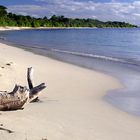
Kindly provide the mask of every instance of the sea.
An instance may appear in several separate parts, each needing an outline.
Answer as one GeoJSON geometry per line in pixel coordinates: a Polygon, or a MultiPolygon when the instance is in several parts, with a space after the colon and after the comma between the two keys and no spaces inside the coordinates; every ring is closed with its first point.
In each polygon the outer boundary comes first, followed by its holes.
{"type": "Polygon", "coordinates": [[[115,107],[132,115],[139,116],[140,118],[140,28],[82,28],[78,29],[40,29],[12,31],[0,31],[0,41],[5,43],[9,43],[16,47],[24,49],[28,51],[56,59],[62,61],[76,65],[105,73],[115,77],[122,83],[123,87],[120,89],[113,90],[108,92],[102,99],[115,107]]]}

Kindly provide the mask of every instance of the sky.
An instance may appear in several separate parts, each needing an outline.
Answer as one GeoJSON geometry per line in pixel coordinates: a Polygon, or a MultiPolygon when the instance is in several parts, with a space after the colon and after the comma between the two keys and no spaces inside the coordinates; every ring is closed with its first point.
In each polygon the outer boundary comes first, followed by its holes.
{"type": "Polygon", "coordinates": [[[76,18],[91,18],[98,19],[104,21],[123,21],[138,25],[140,25],[140,0],[0,0],[0,5],[4,5],[8,8],[8,12],[12,12],[17,14],[30,15],[36,17],[42,17],[46,16],[49,17],[53,15],[63,15],[67,17],[76,18]]]}

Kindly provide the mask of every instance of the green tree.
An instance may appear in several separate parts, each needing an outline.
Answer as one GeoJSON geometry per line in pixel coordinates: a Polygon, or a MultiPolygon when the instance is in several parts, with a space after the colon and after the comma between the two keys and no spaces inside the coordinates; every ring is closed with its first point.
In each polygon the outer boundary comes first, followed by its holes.
{"type": "Polygon", "coordinates": [[[76,18],[77,19],[68,18],[63,16],[59,16],[53,15],[50,19],[45,16],[46,17],[40,18],[36,18],[29,16],[17,15],[13,13],[7,13],[7,8],[3,6],[0,6],[0,26],[17,26],[24,27],[22,26],[31,27],[96,27],[100,28],[109,27],[123,28],[126,27],[128,28],[137,27],[137,26],[127,23],[123,22],[113,21],[114,22],[110,21],[106,22],[100,21],[96,19],[89,19],[91,18],[86,19],[82,19],[76,18]]]}
{"type": "Polygon", "coordinates": [[[7,10],[6,12],[7,8],[3,6],[0,6],[0,16],[3,16],[7,15],[7,10]]]}

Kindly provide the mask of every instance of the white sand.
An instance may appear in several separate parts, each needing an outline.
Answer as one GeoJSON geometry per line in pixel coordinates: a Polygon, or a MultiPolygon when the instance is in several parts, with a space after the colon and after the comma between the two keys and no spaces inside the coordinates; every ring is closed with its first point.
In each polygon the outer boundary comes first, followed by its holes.
{"type": "Polygon", "coordinates": [[[33,29],[30,27],[12,27],[6,26],[4,27],[0,27],[0,31],[12,30],[16,30],[29,29],[33,29]]]}
{"type": "Polygon", "coordinates": [[[0,44],[0,67],[5,67],[0,69],[0,89],[9,91],[13,88],[15,83],[23,85],[27,85],[26,78],[26,69],[31,66],[35,69],[34,78],[36,85],[42,82],[46,82],[48,86],[46,90],[45,89],[40,97],[42,101],[41,103],[31,103],[26,106],[24,110],[15,111],[9,112],[0,112],[0,124],[4,124],[1,127],[9,129],[14,131],[14,133],[7,133],[6,131],[0,130],[0,140],[41,140],[45,139],[50,140],[140,140],[140,118],[132,116],[113,107],[104,101],[102,98],[107,90],[115,89],[121,86],[117,80],[107,75],[75,66],[57,61],[46,57],[36,55],[29,52],[24,51],[20,49],[12,47],[2,44],[0,44]],[[6,66],[5,64],[10,62],[14,63],[10,66],[6,66]]]}
{"type": "Polygon", "coordinates": [[[13,27],[9,26],[1,27],[0,25],[0,31],[14,30],[20,30],[33,29],[89,29],[90,28],[95,29],[98,27],[13,27]]]}

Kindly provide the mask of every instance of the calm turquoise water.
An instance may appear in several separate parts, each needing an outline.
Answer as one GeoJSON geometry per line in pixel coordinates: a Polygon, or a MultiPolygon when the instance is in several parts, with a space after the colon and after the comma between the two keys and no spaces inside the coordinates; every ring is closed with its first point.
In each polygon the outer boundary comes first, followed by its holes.
{"type": "Polygon", "coordinates": [[[5,38],[7,42],[11,42],[15,45],[37,53],[58,59],[64,61],[78,65],[92,69],[101,71],[107,73],[116,77],[124,84],[125,88],[109,92],[104,98],[107,102],[120,109],[127,112],[135,115],[140,116],[140,29],[138,28],[136,29],[67,29],[45,30],[32,30],[12,31],[0,32],[0,38],[5,38]]]}

